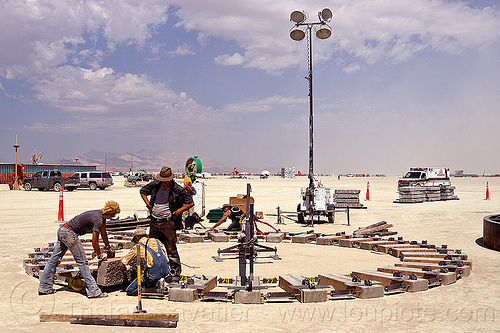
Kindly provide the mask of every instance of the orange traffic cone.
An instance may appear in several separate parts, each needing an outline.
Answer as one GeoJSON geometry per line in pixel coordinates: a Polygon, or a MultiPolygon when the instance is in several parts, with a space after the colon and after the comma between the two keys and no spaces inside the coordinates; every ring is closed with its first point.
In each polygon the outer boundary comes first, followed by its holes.
{"type": "Polygon", "coordinates": [[[370,197],[369,190],[370,189],[369,180],[367,183],[366,197],[366,201],[370,201],[370,197]]]}
{"type": "Polygon", "coordinates": [[[63,204],[63,188],[61,187],[59,199],[59,204],[58,217],[58,221],[64,221],[63,204]]]}
{"type": "Polygon", "coordinates": [[[485,200],[490,200],[489,186],[489,182],[487,182],[486,192],[486,196],[485,200]]]}

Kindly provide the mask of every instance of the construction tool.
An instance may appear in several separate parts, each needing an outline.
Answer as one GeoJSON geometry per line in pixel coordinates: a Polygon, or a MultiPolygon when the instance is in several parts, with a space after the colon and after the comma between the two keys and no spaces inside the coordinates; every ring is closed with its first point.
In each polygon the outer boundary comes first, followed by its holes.
{"type": "MultiPolygon", "coordinates": [[[[140,246],[137,246],[137,274],[138,294],[138,304],[134,313],[146,313],[147,311],[142,309],[142,301],[141,296],[142,298],[141,281],[141,269],[140,250],[140,246]]],[[[146,263],[147,261],[147,252],[146,254],[146,263]]]]}

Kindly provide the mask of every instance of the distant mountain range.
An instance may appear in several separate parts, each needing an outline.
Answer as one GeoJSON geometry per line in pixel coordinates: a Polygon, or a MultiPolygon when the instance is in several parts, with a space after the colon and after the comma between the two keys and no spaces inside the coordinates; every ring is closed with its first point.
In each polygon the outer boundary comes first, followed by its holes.
{"type": "MultiPolygon", "coordinates": [[[[96,165],[97,169],[100,170],[124,172],[142,170],[146,170],[150,172],[158,172],[162,166],[170,166],[174,172],[184,172],[186,160],[194,154],[156,151],[142,149],[134,153],[127,153],[123,154],[111,152],[105,152],[93,150],[83,154],[75,155],[78,160],[78,164],[87,165],[96,165]]],[[[233,171],[233,166],[228,166],[223,163],[213,159],[199,156],[203,166],[203,172],[216,173],[228,173],[233,171]]],[[[259,173],[265,169],[247,168],[240,165],[238,169],[243,172],[259,173]]],[[[64,164],[75,164],[75,157],[60,159],[59,163],[64,164]]],[[[281,168],[277,166],[266,169],[272,172],[278,172],[281,168]]]]}

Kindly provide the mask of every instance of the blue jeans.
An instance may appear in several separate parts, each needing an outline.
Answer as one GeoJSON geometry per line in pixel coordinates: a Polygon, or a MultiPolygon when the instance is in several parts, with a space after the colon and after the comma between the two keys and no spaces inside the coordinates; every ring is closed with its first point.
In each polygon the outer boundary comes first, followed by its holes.
{"type": "Polygon", "coordinates": [[[83,246],[76,233],[61,226],[57,231],[58,240],[55,246],[52,254],[50,258],[47,262],[43,271],[38,290],[40,292],[49,292],[53,287],[54,278],[57,267],[67,250],[69,249],[73,256],[77,264],[85,283],[86,292],[88,297],[94,297],[100,295],[102,292],[91,274],[90,270],[83,246]]]}
{"type": "MultiPolygon", "coordinates": [[[[153,259],[153,266],[147,270],[147,276],[143,273],[141,276],[141,287],[154,287],[157,281],[170,275],[170,270],[169,263],[159,245],[159,241],[155,239],[157,243],[158,247],[158,252],[153,251],[151,248],[147,247],[148,252],[152,255],[153,259]]],[[[138,281],[136,277],[126,289],[126,294],[130,296],[134,296],[138,294],[138,281]]],[[[141,243],[138,243],[138,246],[145,246],[141,243]]]]}
{"type": "Polygon", "coordinates": [[[242,230],[240,222],[238,219],[234,219],[236,220],[232,220],[231,224],[227,227],[226,231],[240,231],[242,230]]]}

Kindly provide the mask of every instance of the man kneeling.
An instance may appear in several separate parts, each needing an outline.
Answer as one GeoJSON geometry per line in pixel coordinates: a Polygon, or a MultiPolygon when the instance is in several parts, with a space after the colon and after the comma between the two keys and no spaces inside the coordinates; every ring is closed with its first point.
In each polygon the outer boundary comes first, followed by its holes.
{"type": "MultiPolygon", "coordinates": [[[[168,280],[171,276],[169,263],[165,255],[165,251],[162,244],[156,239],[147,237],[146,229],[137,228],[134,233],[132,241],[136,244],[121,261],[120,266],[121,270],[128,270],[136,268],[137,256],[137,247],[140,246],[140,255],[142,268],[141,271],[141,286],[147,288],[155,287],[158,281],[162,279],[168,280]]],[[[127,295],[134,296],[138,294],[138,282],[136,277],[126,289],[127,295]]]]}

